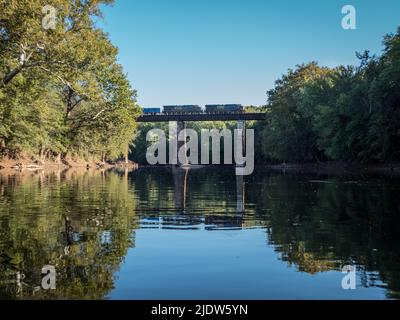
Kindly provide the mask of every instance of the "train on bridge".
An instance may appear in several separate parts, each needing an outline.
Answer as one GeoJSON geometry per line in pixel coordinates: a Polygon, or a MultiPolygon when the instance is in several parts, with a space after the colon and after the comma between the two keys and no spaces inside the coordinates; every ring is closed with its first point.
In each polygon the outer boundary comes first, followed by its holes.
{"type": "Polygon", "coordinates": [[[162,114],[167,115],[190,114],[227,114],[232,113],[236,114],[244,112],[244,107],[239,104],[227,104],[221,105],[216,104],[212,105],[205,105],[204,111],[199,105],[173,105],[163,106],[161,110],[161,108],[143,108],[143,115],[158,115],[162,114]]]}

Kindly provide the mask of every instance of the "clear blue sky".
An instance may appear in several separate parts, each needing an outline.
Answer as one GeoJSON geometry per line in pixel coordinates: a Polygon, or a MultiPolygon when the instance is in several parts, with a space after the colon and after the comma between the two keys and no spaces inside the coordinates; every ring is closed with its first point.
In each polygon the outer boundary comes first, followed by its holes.
{"type": "Polygon", "coordinates": [[[346,1],[330,0],[134,0],[116,0],[114,7],[104,7],[104,21],[98,23],[110,36],[113,43],[119,47],[119,58],[134,88],[138,90],[138,101],[143,106],[159,106],[167,104],[194,104],[235,103],[261,105],[266,102],[266,91],[274,86],[274,81],[297,64],[314,60],[323,65],[356,64],[355,52],[367,49],[376,54],[381,53],[383,35],[395,31],[400,24],[400,0],[350,0],[346,1]],[[357,12],[357,30],[343,30],[341,26],[341,7],[347,4],[355,5],[357,12]]]}

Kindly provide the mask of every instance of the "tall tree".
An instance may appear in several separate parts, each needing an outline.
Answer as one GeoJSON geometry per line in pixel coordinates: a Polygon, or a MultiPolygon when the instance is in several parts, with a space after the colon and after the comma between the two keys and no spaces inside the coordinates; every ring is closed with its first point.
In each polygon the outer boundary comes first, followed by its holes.
{"type": "Polygon", "coordinates": [[[100,5],[114,3],[109,0],[88,0],[84,1],[62,0],[49,1],[45,0],[12,0],[0,3],[0,117],[3,121],[0,125],[0,147],[11,155],[26,152],[44,158],[49,155],[66,157],[70,155],[116,158],[125,151],[134,134],[135,128],[135,120],[139,112],[136,100],[136,92],[132,89],[121,67],[117,62],[117,48],[112,45],[104,31],[96,27],[93,17],[101,17],[100,5]]]}

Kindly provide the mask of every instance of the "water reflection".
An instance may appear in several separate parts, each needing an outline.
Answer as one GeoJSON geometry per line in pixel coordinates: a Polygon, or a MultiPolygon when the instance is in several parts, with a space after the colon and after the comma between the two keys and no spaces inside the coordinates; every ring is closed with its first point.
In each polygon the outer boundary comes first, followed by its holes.
{"type": "Polygon", "coordinates": [[[322,176],[316,181],[314,175],[304,175],[269,176],[262,179],[259,191],[255,188],[253,194],[256,198],[259,207],[270,210],[269,220],[268,243],[275,245],[276,250],[281,254],[281,259],[290,265],[294,264],[301,271],[313,274],[318,272],[338,269],[344,265],[356,265],[360,273],[361,285],[365,287],[382,286],[387,289],[387,297],[399,298],[400,280],[400,200],[398,196],[400,189],[398,181],[343,176],[339,178],[322,176]]]}
{"type": "Polygon", "coordinates": [[[125,179],[119,175],[102,172],[81,172],[67,171],[55,173],[2,175],[0,181],[1,190],[0,205],[0,297],[4,299],[27,298],[41,299],[47,298],[94,299],[103,298],[113,287],[113,277],[129,247],[134,247],[134,229],[137,224],[135,216],[135,200],[132,190],[125,179]],[[57,271],[57,290],[40,290],[42,276],[41,271],[44,265],[54,265],[57,271]]]}
{"type": "MultiPolygon", "coordinates": [[[[364,288],[382,288],[387,298],[400,298],[400,223],[399,180],[385,177],[331,176],[302,173],[279,174],[258,170],[254,176],[237,178],[232,168],[201,168],[192,170],[172,168],[144,168],[135,172],[76,171],[72,170],[48,173],[0,173],[0,297],[4,299],[40,299],[49,298],[92,299],[105,298],[124,286],[122,297],[160,297],[144,295],[143,288],[154,288],[167,299],[168,288],[160,282],[146,280],[144,269],[168,277],[178,284],[186,274],[198,274],[203,266],[192,264],[182,271],[189,258],[179,252],[178,243],[199,236],[202,240],[196,250],[208,258],[208,281],[195,280],[197,291],[201,286],[205,293],[215,290],[212,285],[224,278],[211,267],[221,267],[241,279],[243,284],[230,288],[231,294],[238,293],[257,276],[259,282],[273,279],[266,266],[259,263],[267,255],[292,269],[280,269],[279,275],[284,276],[294,268],[298,274],[292,274],[294,282],[302,283],[302,275],[320,275],[332,271],[339,273],[342,266],[349,264],[357,266],[360,283],[364,288]],[[236,257],[249,252],[248,260],[240,264],[240,274],[236,274],[229,259],[217,258],[216,253],[222,254],[230,243],[207,242],[212,238],[231,234],[236,236],[239,232],[249,242],[249,247],[229,248],[236,257]],[[57,267],[57,289],[53,291],[40,289],[42,267],[49,264],[57,267]],[[115,277],[126,274],[140,282],[142,292],[132,284],[121,285],[115,277]],[[176,269],[167,271],[159,267],[168,262],[168,256],[181,259],[176,264],[176,269]],[[151,252],[132,258],[132,254],[151,245],[151,252]],[[265,234],[262,247],[253,230],[265,234]],[[136,245],[139,230],[141,235],[141,245],[136,245]],[[268,252],[267,248],[273,248],[274,256],[268,252]],[[162,241],[169,241],[167,248],[162,241]]],[[[247,298],[274,298],[275,287],[258,287],[256,282],[247,298]]],[[[192,289],[184,280],[182,286],[175,289],[178,296],[192,289]]],[[[313,298],[322,298],[315,290],[313,298]]]]}

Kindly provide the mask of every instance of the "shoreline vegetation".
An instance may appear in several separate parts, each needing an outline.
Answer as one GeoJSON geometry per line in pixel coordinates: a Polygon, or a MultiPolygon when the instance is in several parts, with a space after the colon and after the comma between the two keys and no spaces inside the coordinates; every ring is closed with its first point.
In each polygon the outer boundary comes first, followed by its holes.
{"type": "MultiPolygon", "coordinates": [[[[400,177],[400,163],[376,164],[346,163],[344,162],[316,162],[314,163],[289,163],[256,165],[256,172],[292,174],[319,174],[329,176],[346,176],[351,175],[360,176],[364,175],[368,176],[372,175],[383,176],[400,177]]],[[[123,161],[112,163],[102,163],[94,161],[78,161],[66,163],[58,163],[53,161],[49,161],[45,163],[39,163],[36,161],[25,161],[8,160],[6,161],[0,161],[0,175],[17,174],[51,172],[69,171],[70,170],[82,172],[102,172],[111,170],[115,170],[123,172],[129,172],[142,169],[145,170],[151,168],[168,168],[172,165],[162,165],[158,166],[146,165],[140,165],[130,160],[127,164],[123,161]]],[[[181,169],[200,170],[215,167],[215,165],[194,166],[188,165],[181,169]]],[[[224,167],[235,167],[231,165],[221,165],[224,167]]]]}
{"type": "MultiPolygon", "coordinates": [[[[43,17],[42,8],[47,4],[46,0],[9,0],[0,4],[0,166],[33,169],[46,166],[93,167],[145,164],[145,156],[149,143],[145,137],[154,124],[139,124],[135,121],[141,113],[136,93],[118,60],[118,48],[112,44],[107,33],[96,25],[95,21],[102,17],[101,6],[113,4],[113,0],[85,1],[57,0],[57,22],[52,30],[44,28],[41,23],[43,17]]],[[[396,33],[386,35],[383,40],[383,50],[380,56],[371,55],[368,51],[356,54],[360,61],[358,66],[339,66],[332,68],[321,66],[316,62],[304,63],[289,70],[276,81],[275,87],[267,92],[267,103],[263,106],[247,106],[246,111],[266,112],[266,121],[249,121],[246,126],[255,130],[255,156],[257,164],[266,166],[276,163],[299,163],[305,166],[309,163],[342,163],[391,167],[390,163],[400,163],[400,27],[396,33]]],[[[189,124],[196,130],[213,127],[219,130],[235,126],[235,123],[201,123],[189,124]]]]}
{"type": "MultiPolygon", "coordinates": [[[[368,51],[356,54],[360,65],[340,65],[333,68],[321,66],[316,62],[305,63],[290,69],[276,81],[274,88],[267,92],[267,102],[265,106],[245,106],[245,112],[265,112],[266,121],[246,121],[246,128],[255,130],[255,157],[257,165],[268,165],[278,163],[298,163],[306,165],[310,163],[328,163],[333,162],[364,166],[384,166],[400,162],[400,27],[396,33],[386,35],[383,39],[383,50],[380,56],[373,55],[368,51]]],[[[145,139],[147,131],[156,128],[168,132],[167,124],[146,123],[139,126],[141,133],[135,140],[135,146],[129,158],[140,164],[146,164],[145,154],[149,144],[145,139]]],[[[187,123],[187,127],[198,132],[203,129],[233,130],[237,123],[231,122],[201,122],[187,123]]]]}
{"type": "Polygon", "coordinates": [[[96,25],[96,21],[102,17],[101,6],[113,4],[111,0],[85,1],[60,0],[52,3],[58,15],[52,28],[44,28],[43,23],[43,8],[49,3],[45,0],[11,0],[0,2],[0,161],[4,164],[9,159],[16,159],[17,166],[42,166],[54,163],[69,166],[92,166],[98,164],[115,163],[121,159],[127,160],[130,147],[136,133],[136,119],[141,113],[137,100],[137,93],[132,87],[122,66],[118,62],[118,48],[111,43],[109,35],[96,25]]]}
{"type": "Polygon", "coordinates": [[[88,161],[81,159],[72,159],[60,161],[49,160],[43,161],[36,160],[28,157],[23,157],[16,159],[11,159],[7,158],[0,159],[0,172],[12,170],[16,172],[21,172],[25,170],[31,171],[42,170],[55,170],[73,168],[98,169],[109,169],[113,168],[128,169],[138,169],[138,164],[132,161],[126,161],[104,162],[92,160],[93,161],[88,161]]]}
{"type": "Polygon", "coordinates": [[[267,120],[264,124],[256,123],[255,127],[262,150],[260,160],[264,163],[268,161],[294,163],[325,162],[330,161],[376,165],[400,162],[400,27],[395,34],[386,34],[383,40],[383,50],[380,56],[373,55],[368,51],[356,54],[360,64],[356,66],[346,66],[342,65],[332,68],[321,66],[316,62],[296,66],[294,70],[290,70],[277,81],[274,88],[267,92],[268,102],[265,108],[267,120]]]}

